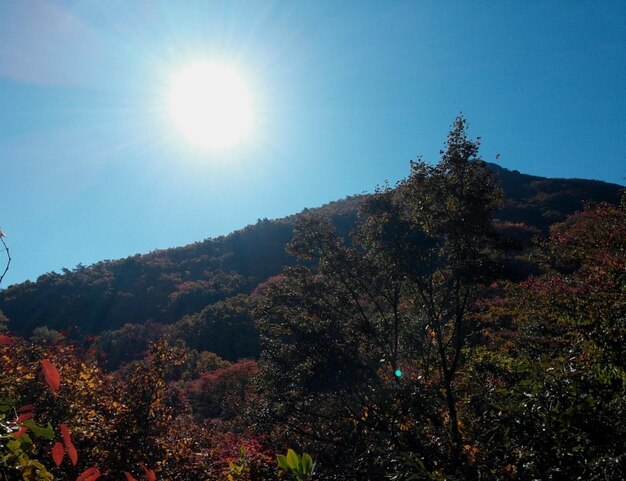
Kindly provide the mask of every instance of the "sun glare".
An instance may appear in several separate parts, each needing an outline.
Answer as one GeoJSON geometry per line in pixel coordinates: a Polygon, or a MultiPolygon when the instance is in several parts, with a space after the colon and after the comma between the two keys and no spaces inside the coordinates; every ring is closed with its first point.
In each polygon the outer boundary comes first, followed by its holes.
{"type": "Polygon", "coordinates": [[[202,149],[223,150],[234,146],[246,138],[250,133],[252,125],[252,102],[247,86],[241,77],[233,70],[224,65],[203,60],[191,64],[179,71],[173,78],[170,85],[168,99],[170,111],[179,132],[189,142],[202,149]]]}

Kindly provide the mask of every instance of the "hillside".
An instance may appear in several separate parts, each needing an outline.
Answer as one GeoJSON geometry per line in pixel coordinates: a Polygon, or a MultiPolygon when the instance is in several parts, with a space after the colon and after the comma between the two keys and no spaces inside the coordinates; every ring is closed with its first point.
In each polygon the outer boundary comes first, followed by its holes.
{"type": "MultiPolygon", "coordinates": [[[[294,224],[304,213],[320,214],[330,219],[344,237],[355,225],[364,196],[354,196],[278,220],[261,220],[229,235],[194,243],[187,246],[155,251],[145,255],[135,255],[123,259],[102,261],[88,267],[82,266],[42,275],[35,281],[13,285],[0,292],[0,310],[10,319],[10,331],[26,335],[39,325],[62,331],[72,330],[84,334],[94,334],[118,328],[128,323],[139,324],[147,323],[170,324],[188,315],[199,312],[207,306],[239,294],[249,294],[260,282],[279,273],[284,266],[293,262],[285,252],[285,246],[291,238],[294,224]]],[[[496,215],[503,240],[514,252],[525,249],[534,235],[546,232],[551,224],[562,221],[570,214],[580,209],[585,201],[618,203],[622,186],[598,181],[578,179],[551,179],[528,175],[490,164],[506,195],[506,204],[496,215]]],[[[523,276],[530,267],[516,266],[523,276]]]]}
{"type": "Polygon", "coordinates": [[[186,246],[48,275],[3,291],[4,304],[30,341],[0,325],[0,357],[4,362],[0,394],[0,422],[8,433],[4,458],[16,464],[16,446],[49,463],[57,479],[73,479],[80,472],[116,479],[144,470],[146,479],[210,479],[275,480],[276,468],[306,470],[304,480],[446,479],[451,480],[624,479],[625,396],[626,288],[626,197],[618,186],[583,180],[545,179],[508,171],[476,160],[478,144],[465,136],[466,121],[458,118],[438,166],[412,162],[410,175],[391,189],[383,188],[368,196],[353,197],[276,221],[264,220],[230,235],[186,246]],[[51,446],[58,424],[62,440],[51,446]]]}

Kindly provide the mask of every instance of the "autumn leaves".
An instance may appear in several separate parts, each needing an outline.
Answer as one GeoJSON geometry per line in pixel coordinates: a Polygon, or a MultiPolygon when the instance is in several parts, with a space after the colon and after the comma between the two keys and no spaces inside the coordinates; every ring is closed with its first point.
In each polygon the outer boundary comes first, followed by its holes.
{"type": "Polygon", "coordinates": [[[67,452],[68,457],[74,467],[77,463],[78,457],[77,451],[71,440],[71,434],[69,428],[63,422],[59,427],[62,437],[63,442],[57,441],[53,447],[52,454],[55,465],[60,466],[63,461],[64,455],[67,452]]]}
{"type": "Polygon", "coordinates": [[[59,391],[61,384],[61,380],[60,375],[58,371],[55,366],[51,363],[49,359],[43,359],[41,362],[41,366],[44,377],[47,384],[51,390],[55,394],[59,391]]]}
{"type": "MultiPolygon", "coordinates": [[[[16,455],[20,460],[28,459],[28,472],[23,470],[22,474],[28,474],[36,471],[38,479],[54,480],[53,474],[45,468],[45,463],[33,458],[27,458],[25,454],[36,456],[40,453],[50,452],[53,463],[57,468],[61,467],[68,474],[75,470],[79,462],[79,453],[72,439],[72,433],[67,424],[63,422],[59,423],[57,431],[53,429],[50,423],[45,427],[40,426],[34,421],[35,413],[35,404],[30,404],[17,408],[10,408],[14,412],[15,419],[10,424],[12,432],[8,436],[15,441],[8,441],[7,445],[11,456],[16,455]],[[29,437],[32,433],[35,438],[53,443],[50,451],[43,445],[36,449],[29,437]],[[66,457],[71,466],[62,467],[66,457]]],[[[62,383],[62,378],[60,372],[50,359],[46,358],[38,362],[44,379],[56,402],[62,383]]],[[[103,475],[98,466],[90,466],[76,477],[76,481],[95,481],[103,475]]],[[[156,475],[154,471],[141,464],[147,481],[156,481],[156,475]]],[[[7,345],[13,344],[14,339],[7,336],[1,336],[0,343],[7,345]]],[[[127,481],[137,481],[135,477],[129,472],[124,472],[127,481]]],[[[89,463],[85,458],[82,463],[89,463]]],[[[24,463],[20,462],[19,470],[24,463]]]]}

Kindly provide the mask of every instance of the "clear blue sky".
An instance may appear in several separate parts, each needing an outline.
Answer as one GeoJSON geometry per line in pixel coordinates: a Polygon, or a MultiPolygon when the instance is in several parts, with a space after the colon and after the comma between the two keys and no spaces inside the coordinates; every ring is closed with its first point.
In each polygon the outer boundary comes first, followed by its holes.
{"type": "Polygon", "coordinates": [[[592,178],[623,184],[626,173],[626,3],[622,1],[367,1],[246,2],[34,1],[0,1],[0,221],[14,258],[3,287],[54,270],[176,246],[227,233],[263,218],[276,218],[352,194],[373,190],[378,183],[398,181],[408,173],[408,161],[420,155],[434,163],[453,118],[462,111],[470,123],[470,134],[482,137],[484,158],[510,168],[537,175],[592,178]],[[229,151],[200,152],[180,139],[162,106],[170,77],[187,63],[203,57],[234,65],[247,82],[254,101],[256,127],[251,137],[229,151]]]}

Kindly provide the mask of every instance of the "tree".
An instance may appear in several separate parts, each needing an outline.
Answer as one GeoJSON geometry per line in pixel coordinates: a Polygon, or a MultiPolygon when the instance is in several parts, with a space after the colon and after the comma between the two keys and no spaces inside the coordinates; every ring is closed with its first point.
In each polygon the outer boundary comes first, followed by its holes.
{"type": "Polygon", "coordinates": [[[208,419],[219,418],[230,422],[242,415],[248,398],[252,379],[258,370],[257,363],[252,360],[241,360],[233,364],[201,374],[200,378],[189,383],[186,388],[187,396],[194,411],[200,419],[208,419]]]}
{"type": "Polygon", "coordinates": [[[33,330],[33,333],[30,339],[32,343],[40,345],[54,345],[60,342],[64,337],[60,332],[53,329],[49,329],[46,325],[41,327],[38,327],[33,330]]]}
{"type": "Polygon", "coordinates": [[[8,331],[8,328],[9,320],[0,309],[0,333],[8,331]]]}
{"type": "Polygon", "coordinates": [[[460,117],[454,122],[439,164],[433,167],[421,161],[412,162],[410,176],[395,187],[379,189],[366,203],[359,228],[351,235],[351,245],[345,245],[326,220],[307,218],[297,226],[289,249],[305,264],[284,271],[282,278],[267,287],[265,298],[257,312],[265,346],[261,367],[263,388],[267,401],[263,412],[275,420],[281,419],[294,431],[321,444],[331,445],[339,440],[359,457],[370,457],[371,451],[386,450],[383,457],[400,450],[426,458],[431,469],[460,470],[464,451],[454,383],[468,335],[472,332],[471,311],[483,288],[495,275],[491,223],[493,210],[498,206],[502,196],[484,162],[477,157],[479,144],[467,138],[465,118],[460,117]]]}
{"type": "Polygon", "coordinates": [[[410,177],[399,184],[397,192],[387,191],[378,194],[383,198],[370,203],[370,245],[401,273],[409,279],[412,301],[420,306],[418,315],[427,321],[426,329],[433,338],[441,383],[444,388],[451,436],[453,444],[451,461],[454,467],[459,466],[462,446],[454,387],[454,382],[467,336],[472,331],[468,316],[485,285],[496,273],[493,253],[489,249],[493,243],[492,214],[502,201],[502,195],[491,174],[482,160],[478,159],[479,142],[468,140],[465,119],[458,117],[448,137],[447,147],[439,164],[433,168],[422,162],[412,162],[410,177]],[[382,201],[383,210],[377,204],[382,201]]]}

